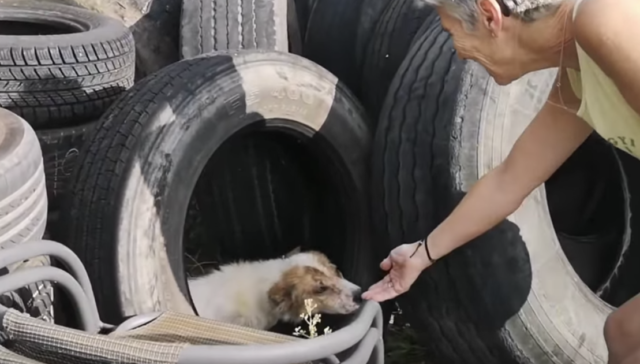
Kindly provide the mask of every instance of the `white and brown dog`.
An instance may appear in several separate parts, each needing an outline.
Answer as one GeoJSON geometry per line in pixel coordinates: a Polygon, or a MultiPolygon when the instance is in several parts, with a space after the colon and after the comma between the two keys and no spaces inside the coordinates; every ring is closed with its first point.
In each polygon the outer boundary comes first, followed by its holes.
{"type": "Polygon", "coordinates": [[[305,312],[305,299],[312,299],[317,307],[314,313],[340,314],[348,314],[357,310],[361,303],[361,288],[345,279],[324,254],[317,252],[305,252],[294,254],[288,257],[263,261],[239,262],[221,266],[220,269],[203,276],[189,279],[189,290],[199,316],[225,322],[263,330],[271,329],[278,321],[297,323],[301,321],[300,314],[305,312]]]}

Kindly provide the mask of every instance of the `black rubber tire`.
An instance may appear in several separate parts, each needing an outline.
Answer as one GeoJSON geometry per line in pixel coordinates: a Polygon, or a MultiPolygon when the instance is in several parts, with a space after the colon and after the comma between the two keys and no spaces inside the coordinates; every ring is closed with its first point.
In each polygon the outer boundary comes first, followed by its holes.
{"type": "MultiPolygon", "coordinates": [[[[44,233],[47,217],[47,203],[44,172],[41,151],[34,131],[24,120],[9,111],[0,108],[0,174],[2,182],[0,186],[0,249],[8,249],[25,242],[41,239],[44,233]]],[[[53,318],[53,308],[51,302],[53,291],[50,282],[39,282],[9,294],[1,300],[7,304],[13,301],[12,307],[51,322],[53,318]]],[[[40,257],[0,268],[0,276],[27,267],[48,265],[50,260],[46,257],[40,257]]]]}
{"type": "MultiPolygon", "coordinates": [[[[377,278],[377,263],[370,259],[368,214],[367,163],[371,136],[362,109],[354,98],[331,74],[309,61],[297,56],[278,52],[233,51],[229,54],[218,52],[176,63],[140,82],[105,114],[83,153],[73,178],[72,199],[63,212],[63,223],[67,232],[66,243],[73,248],[86,265],[94,285],[101,315],[107,322],[116,322],[123,317],[139,313],[168,309],[184,312],[193,312],[188,300],[183,259],[183,220],[174,217],[186,215],[191,196],[199,176],[214,153],[223,148],[223,143],[245,126],[265,127],[276,135],[283,136],[290,132],[308,135],[300,140],[313,152],[328,155],[326,166],[332,172],[318,175],[335,178],[332,183],[341,185],[340,195],[305,206],[305,200],[292,207],[301,217],[308,214],[320,203],[337,204],[339,218],[336,226],[327,225],[332,216],[316,216],[311,227],[302,227],[304,235],[296,236],[295,245],[326,247],[328,234],[333,230],[336,250],[330,255],[343,269],[346,276],[365,286],[377,278]]],[[[230,220],[241,218],[251,220],[255,212],[227,210],[225,216],[230,220]]],[[[230,202],[229,207],[245,206],[253,211],[261,209],[260,204],[236,203],[230,202]]],[[[259,241],[266,232],[254,223],[255,236],[259,241]]],[[[223,197],[230,199],[243,196],[228,194],[225,189],[223,197]]],[[[289,250],[281,251],[269,251],[271,255],[280,256],[289,250]]],[[[287,230],[290,219],[277,226],[287,230]]],[[[250,176],[241,183],[251,184],[250,176]]],[[[252,235],[242,237],[248,242],[252,235]]],[[[249,256],[253,251],[241,251],[249,256]]]]}
{"type": "Polygon", "coordinates": [[[360,15],[357,33],[356,50],[356,63],[357,69],[362,69],[366,57],[365,53],[379,21],[383,13],[392,1],[390,0],[363,0],[360,15]]]}
{"type": "Polygon", "coordinates": [[[305,39],[309,18],[313,7],[315,2],[314,0],[293,0],[295,7],[295,13],[298,21],[298,25],[299,33],[301,40],[305,39]]]}
{"type": "Polygon", "coordinates": [[[362,100],[372,120],[376,122],[385,99],[387,91],[395,74],[405,57],[416,34],[423,24],[431,24],[437,17],[437,13],[434,8],[423,2],[408,0],[393,0],[386,8],[376,26],[366,50],[363,66],[362,87],[362,100]]]}
{"type": "MultiPolygon", "coordinates": [[[[606,316],[611,310],[582,283],[564,257],[551,222],[544,194],[544,186],[531,194],[514,214],[491,230],[440,260],[421,275],[408,293],[398,297],[400,306],[424,347],[430,363],[454,364],[569,363],[603,363],[607,361],[607,351],[602,332],[606,316]]],[[[555,77],[555,70],[532,73],[506,87],[498,87],[485,70],[475,62],[464,62],[458,59],[449,36],[436,20],[416,41],[392,82],[381,115],[372,150],[372,198],[376,236],[381,239],[379,258],[386,256],[392,247],[426,237],[453,209],[478,178],[503,160],[516,139],[545,101],[555,77]]]]}
{"type": "Polygon", "coordinates": [[[347,85],[352,92],[359,97],[360,89],[361,70],[357,69],[356,56],[358,27],[363,0],[317,0],[311,12],[303,46],[303,56],[313,61],[331,72],[347,85]]]}
{"type": "Polygon", "coordinates": [[[46,180],[49,211],[56,210],[61,207],[61,200],[64,196],[67,190],[70,177],[76,165],[77,159],[86,135],[95,129],[96,122],[92,122],[75,127],[60,129],[37,130],[36,133],[42,150],[46,180]]]}
{"type": "Polygon", "coordinates": [[[278,50],[284,52],[288,52],[287,13],[287,3],[282,1],[266,0],[231,0],[227,1],[211,0],[182,0],[181,28],[180,33],[181,55],[183,59],[192,58],[202,54],[223,50],[252,49],[278,50]]]}
{"type": "Polygon", "coordinates": [[[300,27],[304,25],[306,28],[306,23],[302,24],[301,22],[302,20],[297,9],[297,4],[295,0],[287,0],[287,21],[288,43],[288,48],[291,53],[299,55],[302,55],[303,31],[300,27]]]}
{"type": "Polygon", "coordinates": [[[29,0],[14,1],[10,0],[0,0],[0,21],[21,21],[39,24],[55,24],[72,28],[79,32],[70,34],[48,35],[5,35],[9,28],[0,31],[0,106],[16,113],[24,118],[35,128],[51,128],[67,126],[97,118],[119,95],[133,84],[135,65],[135,50],[133,38],[130,32],[122,23],[108,17],[79,8],[52,3],[29,0]]]}
{"type": "Polygon", "coordinates": [[[640,160],[624,151],[616,150],[623,168],[629,195],[628,200],[629,220],[628,224],[629,228],[628,239],[621,266],[617,270],[615,276],[611,277],[609,284],[602,289],[602,296],[608,302],[616,307],[620,306],[639,293],[640,293],[640,259],[640,235],[634,232],[640,231],[640,160]]]}

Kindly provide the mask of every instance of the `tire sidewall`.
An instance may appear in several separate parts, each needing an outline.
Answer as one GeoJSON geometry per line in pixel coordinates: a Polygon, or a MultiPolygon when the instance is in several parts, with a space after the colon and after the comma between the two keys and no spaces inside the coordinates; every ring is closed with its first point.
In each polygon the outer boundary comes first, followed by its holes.
{"type": "MultiPolygon", "coordinates": [[[[578,362],[580,357],[587,362],[607,362],[607,350],[602,334],[604,323],[612,308],[599,299],[579,278],[563,252],[554,230],[543,185],[534,190],[507,220],[518,227],[528,255],[532,277],[529,295],[517,315],[508,320],[505,325],[511,337],[526,354],[538,362],[551,362],[549,352],[557,361],[578,362]],[[531,340],[536,341],[540,346],[532,347],[531,340]]],[[[453,122],[452,130],[457,130],[462,138],[453,138],[449,150],[453,153],[452,160],[462,162],[457,165],[453,165],[450,172],[454,185],[466,192],[482,176],[500,164],[507,156],[517,139],[544,104],[554,82],[557,70],[553,69],[531,73],[505,87],[499,87],[480,65],[468,61],[461,85],[461,96],[453,122]],[[469,149],[468,145],[478,145],[469,149]],[[481,112],[477,113],[479,105],[481,112]]]]}
{"type": "Polygon", "coordinates": [[[117,39],[129,31],[122,22],[110,17],[78,7],[42,1],[22,0],[18,2],[10,2],[0,1],[0,7],[10,19],[15,19],[25,18],[30,20],[37,19],[44,23],[53,21],[71,25],[83,29],[84,31],[69,34],[30,36],[0,36],[0,48],[21,47],[39,47],[46,48],[56,45],[61,47],[82,45],[88,43],[98,43],[117,39]]]}
{"type": "MultiPolygon", "coordinates": [[[[307,61],[271,54],[242,52],[234,57],[219,55],[212,58],[227,57],[233,64],[226,73],[203,77],[199,80],[182,79],[185,85],[174,87],[175,94],[167,96],[166,101],[150,111],[149,122],[144,123],[142,136],[132,153],[126,168],[126,177],[122,178],[118,198],[116,269],[121,309],[124,316],[165,309],[188,313],[194,312],[185,296],[187,291],[182,259],[182,232],[188,203],[197,179],[189,176],[199,176],[208,160],[221,144],[243,128],[268,118],[267,126],[278,119],[293,121],[292,131],[323,135],[333,146],[347,167],[348,179],[354,181],[356,191],[365,191],[364,168],[370,141],[362,110],[358,109],[334,76],[307,61]]],[[[366,192],[354,197],[357,205],[356,211],[364,211],[366,192]]],[[[355,231],[365,231],[366,217],[361,217],[355,231]]]]}

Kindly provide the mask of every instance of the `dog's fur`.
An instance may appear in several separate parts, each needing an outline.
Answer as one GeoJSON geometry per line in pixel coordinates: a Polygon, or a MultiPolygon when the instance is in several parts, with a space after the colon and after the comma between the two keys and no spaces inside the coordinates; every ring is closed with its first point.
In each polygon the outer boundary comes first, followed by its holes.
{"type": "Polygon", "coordinates": [[[193,302],[199,315],[203,317],[263,330],[270,329],[279,321],[297,323],[301,321],[300,314],[305,312],[304,299],[312,299],[317,306],[316,313],[340,314],[349,314],[358,309],[361,302],[361,288],[346,280],[326,256],[318,252],[302,252],[288,257],[263,261],[241,262],[224,265],[218,270],[204,276],[189,279],[189,288],[193,302]]]}

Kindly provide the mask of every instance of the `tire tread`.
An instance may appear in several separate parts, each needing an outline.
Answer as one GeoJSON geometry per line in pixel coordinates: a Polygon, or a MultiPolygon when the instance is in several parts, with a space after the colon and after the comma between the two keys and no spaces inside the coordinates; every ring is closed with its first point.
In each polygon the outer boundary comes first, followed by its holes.
{"type": "MultiPolygon", "coordinates": [[[[0,106],[20,115],[37,128],[63,126],[98,117],[122,92],[132,86],[135,72],[135,46],[132,34],[123,24],[112,21],[107,25],[112,33],[110,39],[92,39],[91,31],[87,32],[81,44],[66,41],[64,35],[52,37],[53,44],[45,47],[38,45],[25,45],[21,47],[14,46],[9,42],[0,43],[0,106]]],[[[51,6],[69,8],[58,4],[38,5],[34,2],[26,2],[25,7],[42,7],[47,9],[51,6]]],[[[92,13],[79,9],[72,8],[74,12],[80,12],[81,16],[98,17],[92,13]]],[[[4,6],[0,2],[0,10],[4,6]]]]}

